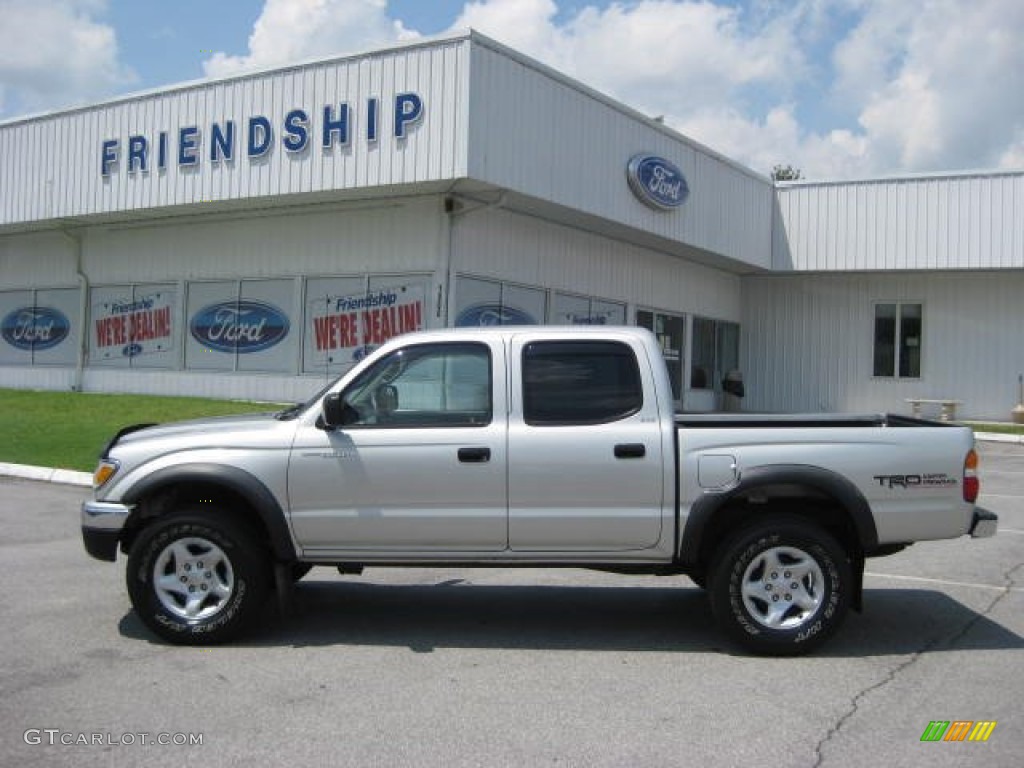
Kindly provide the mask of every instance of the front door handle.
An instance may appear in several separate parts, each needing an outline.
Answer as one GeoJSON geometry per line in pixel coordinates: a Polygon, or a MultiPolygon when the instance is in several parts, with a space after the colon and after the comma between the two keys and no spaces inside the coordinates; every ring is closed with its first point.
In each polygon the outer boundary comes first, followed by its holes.
{"type": "Polygon", "coordinates": [[[491,452],[489,447],[467,447],[458,449],[458,458],[460,462],[467,463],[485,463],[490,460],[491,452]]]}
{"type": "Polygon", "coordinates": [[[616,458],[626,459],[627,458],[643,458],[646,453],[645,445],[641,443],[633,443],[631,444],[617,444],[614,448],[614,454],[616,458]]]}

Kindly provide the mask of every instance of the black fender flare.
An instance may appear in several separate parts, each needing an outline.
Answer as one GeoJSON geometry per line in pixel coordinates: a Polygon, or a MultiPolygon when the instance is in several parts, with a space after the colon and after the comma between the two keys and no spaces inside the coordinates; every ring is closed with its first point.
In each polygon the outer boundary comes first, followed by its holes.
{"type": "Polygon", "coordinates": [[[237,467],[207,463],[190,463],[163,468],[153,472],[140,480],[124,496],[122,501],[127,504],[137,504],[142,498],[178,485],[199,483],[222,487],[242,497],[259,517],[267,533],[270,546],[275,558],[282,561],[292,561],[296,559],[296,553],[284,512],[277,500],[263,482],[248,472],[237,467]]]}
{"type": "Polygon", "coordinates": [[[698,564],[705,531],[718,511],[739,496],[765,486],[776,485],[794,485],[808,488],[835,499],[850,516],[862,553],[868,554],[878,548],[878,533],[870,506],[858,488],[846,478],[830,470],[808,465],[766,465],[745,470],[739,483],[725,492],[705,494],[694,503],[687,518],[679,548],[679,560],[683,565],[693,566],[698,564]]]}

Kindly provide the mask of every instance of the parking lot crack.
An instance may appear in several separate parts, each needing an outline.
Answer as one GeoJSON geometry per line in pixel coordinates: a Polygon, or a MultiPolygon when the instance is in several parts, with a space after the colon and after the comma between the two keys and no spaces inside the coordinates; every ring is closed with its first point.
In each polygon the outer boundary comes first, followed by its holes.
{"type": "Polygon", "coordinates": [[[864,701],[875,692],[885,688],[894,681],[905,671],[917,663],[924,655],[941,646],[947,649],[953,648],[981,621],[987,618],[997,606],[1011,591],[1017,584],[1015,573],[1024,567],[1024,562],[1020,562],[1007,569],[1003,574],[1004,587],[983,610],[977,612],[969,621],[948,637],[936,637],[914,652],[904,661],[890,669],[882,679],[862,689],[852,698],[850,708],[840,717],[817,744],[814,751],[815,757],[814,768],[821,768],[825,760],[825,750],[829,744],[859,712],[864,701]]]}

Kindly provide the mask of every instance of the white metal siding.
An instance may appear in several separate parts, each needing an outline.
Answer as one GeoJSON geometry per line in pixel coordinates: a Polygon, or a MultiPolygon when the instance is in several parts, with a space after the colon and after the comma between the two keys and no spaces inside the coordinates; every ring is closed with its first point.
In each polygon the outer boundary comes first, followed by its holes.
{"type": "Polygon", "coordinates": [[[770,267],[770,237],[773,194],[770,182],[725,160],[553,72],[485,41],[473,47],[471,78],[470,176],[487,182],[744,262],[756,267],[770,267]],[[691,193],[687,201],[677,211],[654,211],[634,197],[627,183],[626,168],[630,157],[641,152],[651,152],[672,161],[685,174],[691,193]]]}
{"type": "Polygon", "coordinates": [[[466,163],[468,39],[462,38],[217,82],[196,84],[89,108],[0,126],[0,225],[91,214],[142,210],[169,206],[333,190],[410,184],[465,176],[466,163]],[[325,151],[319,147],[324,105],[350,103],[350,144],[325,151]],[[394,96],[405,91],[420,95],[425,113],[403,140],[393,136],[394,96]],[[297,107],[309,113],[309,143],[303,152],[289,154],[281,144],[285,114],[297,107]],[[275,139],[264,158],[246,157],[247,120],[255,115],[270,119],[275,139]],[[212,123],[235,122],[235,160],[214,163],[209,159],[212,123]],[[198,167],[184,168],[177,165],[177,129],[197,125],[201,135],[198,167]],[[127,142],[131,135],[144,135],[150,142],[150,170],[128,173],[127,142]],[[120,162],[107,179],[100,176],[101,145],[107,138],[120,140],[120,162]],[[371,96],[381,100],[379,139],[370,143],[365,139],[366,102],[371,96]],[[169,160],[165,171],[155,167],[159,132],[169,133],[169,160]]]}
{"type": "Polygon", "coordinates": [[[290,276],[299,275],[432,271],[437,268],[442,204],[435,197],[404,201],[387,200],[371,203],[287,211],[276,209],[257,216],[219,217],[90,230],[86,236],[83,260],[91,283],[145,282],[184,279],[290,276]]]}
{"type": "Polygon", "coordinates": [[[742,368],[747,382],[744,409],[758,411],[886,411],[910,413],[906,398],[949,398],[963,400],[958,416],[1007,420],[1017,400],[1017,376],[1024,371],[1024,343],[1020,340],[1024,321],[1024,272],[982,273],[922,273],[753,277],[743,278],[742,368]],[[921,379],[876,379],[872,374],[874,302],[921,302],[924,311],[921,379]]]}
{"type": "Polygon", "coordinates": [[[25,288],[77,286],[74,242],[55,231],[21,235],[0,237],[0,290],[25,288]]]}
{"type": "Polygon", "coordinates": [[[459,272],[488,276],[523,284],[626,302],[632,305],[696,314],[718,319],[740,321],[740,278],[733,274],[582,231],[502,210],[486,210],[468,214],[455,220],[453,232],[453,269],[459,272]]]}
{"type": "Polygon", "coordinates": [[[1024,268],[1024,173],[996,173],[957,176],[785,186],[778,188],[773,264],[775,270],[817,271],[1024,268]]]}

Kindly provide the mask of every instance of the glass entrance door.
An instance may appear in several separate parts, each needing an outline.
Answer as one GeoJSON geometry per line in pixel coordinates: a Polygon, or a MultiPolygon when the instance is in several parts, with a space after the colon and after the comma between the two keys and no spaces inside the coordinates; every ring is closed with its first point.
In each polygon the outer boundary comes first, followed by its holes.
{"type": "Polygon", "coordinates": [[[675,403],[681,403],[682,392],[684,356],[685,316],[658,312],[650,310],[638,310],[636,314],[636,324],[651,331],[656,337],[667,366],[675,403]]]}

